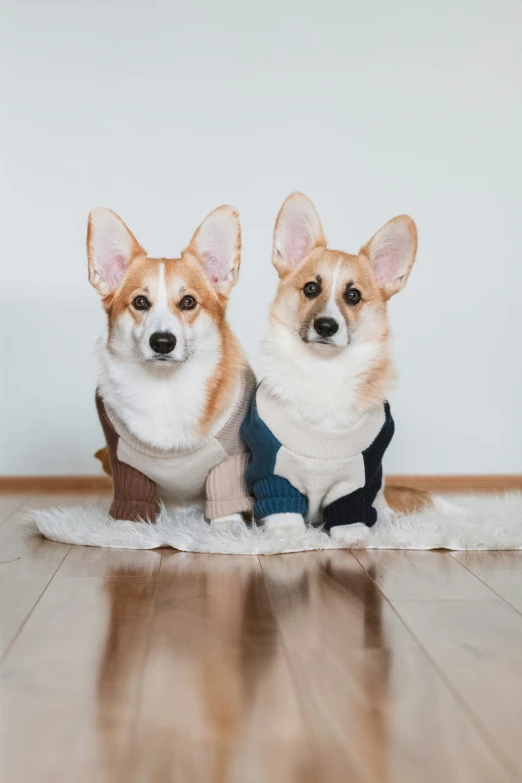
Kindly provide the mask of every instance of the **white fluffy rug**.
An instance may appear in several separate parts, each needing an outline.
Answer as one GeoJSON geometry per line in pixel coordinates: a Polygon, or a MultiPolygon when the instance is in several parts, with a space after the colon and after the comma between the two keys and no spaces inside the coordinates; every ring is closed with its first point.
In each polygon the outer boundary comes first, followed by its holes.
{"type": "MultiPolygon", "coordinates": [[[[304,532],[265,531],[261,526],[239,523],[227,528],[219,527],[207,523],[199,511],[170,512],[163,508],[158,521],[155,525],[112,520],[105,510],[81,507],[64,507],[30,512],[30,518],[35,521],[40,532],[48,539],[69,544],[131,549],[150,549],[167,546],[189,552],[232,554],[272,554],[341,547],[319,528],[309,528],[304,532]]],[[[368,548],[383,549],[402,549],[499,550],[522,549],[522,493],[513,493],[500,496],[466,496],[452,497],[450,502],[438,497],[433,509],[406,516],[389,513],[386,518],[380,517],[364,545],[368,548]]]]}

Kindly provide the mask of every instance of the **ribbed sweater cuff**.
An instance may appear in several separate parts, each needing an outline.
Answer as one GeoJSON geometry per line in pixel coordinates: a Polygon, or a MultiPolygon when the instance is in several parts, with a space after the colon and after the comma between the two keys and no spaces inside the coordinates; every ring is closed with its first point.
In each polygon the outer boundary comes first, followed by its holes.
{"type": "Polygon", "coordinates": [[[218,501],[207,501],[206,506],[206,517],[210,520],[217,519],[237,513],[252,512],[253,501],[250,495],[238,498],[218,501]]]}
{"type": "Polygon", "coordinates": [[[355,523],[363,523],[369,527],[373,526],[377,520],[377,512],[370,504],[363,502],[358,502],[352,503],[340,500],[335,501],[324,509],[323,516],[326,530],[330,530],[332,527],[355,523]]]}
{"type": "Polygon", "coordinates": [[[271,477],[256,482],[254,490],[257,500],[254,506],[254,512],[256,517],[263,518],[272,514],[283,513],[295,513],[306,515],[308,511],[308,503],[307,499],[287,482],[287,486],[282,485],[281,477],[271,477]]]}
{"type": "Polygon", "coordinates": [[[139,521],[147,521],[152,523],[156,522],[157,508],[155,503],[151,503],[138,501],[115,499],[112,503],[109,513],[111,517],[117,520],[124,520],[136,522],[139,521]]]}

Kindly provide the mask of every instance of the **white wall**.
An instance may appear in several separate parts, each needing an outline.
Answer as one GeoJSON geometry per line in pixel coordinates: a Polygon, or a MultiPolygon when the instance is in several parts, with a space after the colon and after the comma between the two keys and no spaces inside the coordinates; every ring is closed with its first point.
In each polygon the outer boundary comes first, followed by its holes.
{"type": "Polygon", "coordinates": [[[84,241],[87,213],[96,204],[116,209],[151,254],[177,255],[207,211],[224,202],[240,208],[244,235],[243,275],[230,304],[231,321],[254,363],[277,278],[270,264],[271,231],[277,210],[288,193],[301,188],[318,206],[331,246],[355,251],[390,217],[408,211],[417,221],[420,237],[419,259],[405,291],[390,305],[400,382],[391,400],[398,430],[386,468],[395,473],[486,473],[522,471],[520,334],[522,175],[521,45],[522,5],[518,0],[395,0],[265,0],[260,4],[236,0],[125,0],[1,0],[0,47],[2,90],[1,251],[0,474],[88,474],[98,471],[91,454],[103,442],[93,403],[94,381],[92,350],[104,318],[96,294],[87,283],[84,241]]]}

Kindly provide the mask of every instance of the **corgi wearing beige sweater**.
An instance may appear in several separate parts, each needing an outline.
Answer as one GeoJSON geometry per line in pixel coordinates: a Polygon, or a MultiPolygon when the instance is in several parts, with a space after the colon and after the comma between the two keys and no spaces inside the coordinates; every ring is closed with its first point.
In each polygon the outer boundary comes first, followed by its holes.
{"type": "Polygon", "coordinates": [[[251,509],[252,503],[243,477],[247,456],[239,431],[254,384],[254,377],[226,320],[227,299],[237,281],[240,267],[241,243],[239,216],[233,208],[225,205],[208,214],[179,258],[150,258],[120,218],[109,209],[94,209],[89,216],[87,243],[89,280],[101,297],[107,317],[107,335],[99,345],[99,372],[96,403],[108,447],[98,455],[113,476],[114,496],[110,512],[114,519],[155,521],[160,501],[178,508],[201,506],[208,518],[229,524],[251,509]]]}

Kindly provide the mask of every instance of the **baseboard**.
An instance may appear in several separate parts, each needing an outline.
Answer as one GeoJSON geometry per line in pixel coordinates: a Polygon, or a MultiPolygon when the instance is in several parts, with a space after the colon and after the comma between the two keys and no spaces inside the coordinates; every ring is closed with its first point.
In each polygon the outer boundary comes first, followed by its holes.
{"type": "Polygon", "coordinates": [[[72,476],[0,476],[0,494],[13,493],[42,493],[76,493],[80,494],[109,492],[112,488],[112,481],[108,476],[102,475],[90,476],[86,475],[72,476]]]}
{"type": "MultiPolygon", "coordinates": [[[[441,493],[462,492],[496,492],[522,490],[522,475],[494,475],[388,475],[386,479],[388,485],[403,486],[441,493]]],[[[111,491],[112,481],[108,476],[100,475],[88,476],[0,476],[0,493],[79,493],[101,493],[111,491]]]]}
{"type": "Polygon", "coordinates": [[[480,474],[476,475],[386,475],[386,485],[402,486],[440,493],[478,492],[489,493],[522,490],[522,474],[493,474],[487,475],[480,474]]]}

